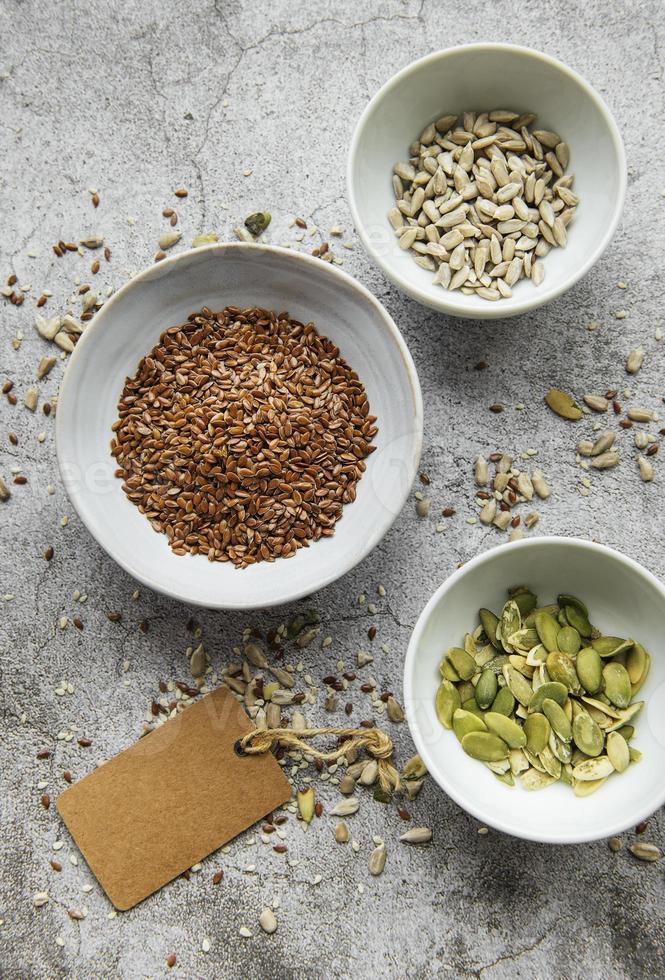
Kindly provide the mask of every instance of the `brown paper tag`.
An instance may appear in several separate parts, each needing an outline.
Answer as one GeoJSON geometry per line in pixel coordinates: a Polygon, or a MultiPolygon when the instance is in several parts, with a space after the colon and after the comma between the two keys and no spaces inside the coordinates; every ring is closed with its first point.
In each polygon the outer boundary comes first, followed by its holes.
{"type": "Polygon", "coordinates": [[[292,788],[272,754],[238,756],[234,749],[236,740],[254,727],[237,700],[223,685],[62,793],[56,805],[78,847],[113,904],[125,911],[201,860],[290,798],[292,788]]]}

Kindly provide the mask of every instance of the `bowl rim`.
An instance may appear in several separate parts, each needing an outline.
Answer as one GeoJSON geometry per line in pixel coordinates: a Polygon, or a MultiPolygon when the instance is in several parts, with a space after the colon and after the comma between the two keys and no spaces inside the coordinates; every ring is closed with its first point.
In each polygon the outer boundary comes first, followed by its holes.
{"type": "Polygon", "coordinates": [[[457,45],[431,53],[408,64],[385,82],[372,97],[365,107],[355,126],[347,156],[346,181],[348,202],[355,227],[366,251],[373,261],[395,285],[417,302],[455,318],[488,319],[502,319],[532,311],[557,298],[574,286],[593,266],[603,254],[615,233],[624,208],[627,188],[627,166],[625,150],[619,129],[610,110],[602,98],[583,76],[558,59],[528,46],[497,42],[476,42],[471,44],[457,45]],[[444,289],[439,296],[426,290],[391,267],[375,249],[361,219],[355,188],[354,171],[360,141],[368,121],[380,103],[409,76],[437,61],[462,52],[479,53],[484,51],[501,51],[542,61],[566,75],[584,91],[595,105],[607,126],[619,163],[619,177],[616,203],[612,218],[604,235],[575,271],[563,281],[523,299],[512,298],[494,303],[486,303],[487,309],[459,308],[448,303],[444,289]]]}
{"type": "Polygon", "coordinates": [[[413,408],[414,430],[414,451],[411,455],[410,479],[406,480],[396,508],[385,516],[366,537],[364,547],[357,557],[343,559],[329,575],[309,586],[285,591],[283,595],[257,605],[255,599],[236,601],[223,600],[214,604],[181,595],[177,589],[164,586],[138,571],[132,564],[102,543],[96,534],[96,522],[88,511],[84,496],[73,479],[66,447],[68,442],[63,408],[73,396],[73,379],[79,363],[100,333],[107,329],[106,323],[118,302],[155,275],[155,264],[150,265],[125,283],[107,300],[83,333],[70,356],[60,385],[55,430],[56,455],[61,477],[68,497],[84,525],[101,548],[132,577],[151,590],[182,602],[207,609],[240,610],[271,608],[304,598],[336,581],[365,559],[384,537],[401,512],[411,491],[422,453],[423,431],[423,403],[420,382],[412,356],[400,331],[389,312],[368,289],[348,273],[315,257],[274,245],[238,242],[216,242],[169,256],[158,264],[159,275],[168,275],[176,266],[213,253],[236,253],[259,257],[266,253],[274,254],[288,263],[300,264],[305,272],[310,268],[330,277],[374,308],[390,342],[397,347],[407,374],[413,408]]]}
{"type": "Polygon", "coordinates": [[[665,779],[655,805],[651,802],[641,810],[638,806],[629,820],[612,820],[608,813],[608,824],[597,830],[563,835],[549,832],[535,833],[522,830],[515,819],[514,824],[495,818],[489,807],[485,809],[470,802],[450,784],[445,774],[436,766],[426,743],[421,737],[414,709],[413,686],[412,680],[418,649],[423,632],[433,610],[450,588],[472,570],[491,561],[508,550],[523,550],[556,544],[583,549],[615,560],[634,571],[657,591],[665,603],[665,587],[655,575],[635,560],[611,547],[576,537],[552,535],[511,542],[491,548],[470,560],[444,580],[427,602],[416,621],[408,646],[405,660],[403,682],[405,712],[409,729],[417,750],[433,779],[446,794],[465,811],[485,824],[514,837],[541,843],[556,844],[575,844],[604,839],[624,832],[649,817],[665,803],[665,779]]]}

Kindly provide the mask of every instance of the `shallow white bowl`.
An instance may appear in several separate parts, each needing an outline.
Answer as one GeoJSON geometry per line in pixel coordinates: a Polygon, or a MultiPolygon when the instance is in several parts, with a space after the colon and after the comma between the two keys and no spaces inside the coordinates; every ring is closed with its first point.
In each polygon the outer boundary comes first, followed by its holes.
{"type": "Polygon", "coordinates": [[[649,572],[634,561],[607,547],[574,538],[548,537],[499,546],[465,564],[439,587],[421,613],[412,635],[405,662],[404,689],[407,718],[416,747],[433,778],[453,800],[484,823],[520,838],[553,843],[574,843],[604,838],[624,831],[655,812],[665,801],[665,587],[649,572]],[[577,595],[589,606],[591,621],[607,634],[637,638],[652,655],[651,671],[637,698],[647,702],[635,721],[636,733],[631,743],[643,753],[643,759],[620,775],[615,774],[596,792],[587,798],[575,798],[571,788],[559,783],[537,792],[525,791],[516,779],[515,789],[500,783],[488,769],[465,754],[454,733],[443,728],[435,714],[434,699],[440,679],[438,664],[449,647],[460,643],[465,633],[476,627],[478,609],[482,606],[498,611],[505,604],[507,587],[528,584],[543,603],[554,601],[561,591],[577,595]]]}
{"type": "Polygon", "coordinates": [[[529,311],[561,295],[590,270],[606,248],[616,228],[624,203],[627,176],[624,150],[619,131],[603,100],[580,75],[550,56],[516,45],[481,43],[447,49],[413,62],[388,81],[369,102],[356,127],[349,152],[347,179],[348,200],[358,234],[372,259],[399,288],[422,304],[455,316],[473,318],[502,318],[529,311]],[[568,171],[575,174],[574,190],[582,200],[571,223],[566,249],[552,249],[544,259],[545,279],[540,287],[521,279],[513,289],[513,297],[493,302],[431,284],[433,274],[417,266],[410,253],[400,249],[386,215],[394,203],[391,178],[395,162],[408,159],[408,148],[427,124],[446,113],[472,109],[483,111],[496,108],[538,113],[537,127],[557,131],[570,146],[571,160],[568,171]]]}
{"type": "Polygon", "coordinates": [[[393,522],[408,495],[420,457],[423,421],[420,386],[411,356],[393,320],[374,297],[347,274],[315,258],[274,247],[246,244],[210,245],[166,259],[135,277],[105,304],[81,338],[72,354],[59,396],[56,429],[58,459],[68,495],[93,536],[122,567],[145,585],[171,596],[210,608],[256,608],[279,604],[307,595],[339,578],[372,550],[393,522]],[[174,556],[164,535],[157,533],[123,493],[110,452],[111,427],[126,376],[134,374],[140,358],[149,352],[167,327],[180,323],[204,305],[218,311],[226,305],[256,306],[286,311],[299,320],[314,321],[319,331],[332,339],[365,385],[372,413],[378,416],[377,450],[369,457],[353,503],[345,507],[334,536],[301,548],[293,558],[239,569],[198,556],[174,556]]]}

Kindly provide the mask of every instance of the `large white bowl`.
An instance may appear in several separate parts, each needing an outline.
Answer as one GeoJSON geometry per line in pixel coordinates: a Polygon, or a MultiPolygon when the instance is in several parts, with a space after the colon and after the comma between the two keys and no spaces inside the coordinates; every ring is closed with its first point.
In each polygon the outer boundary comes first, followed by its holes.
{"type": "Polygon", "coordinates": [[[455,316],[473,318],[502,318],[532,310],[562,294],[590,270],[606,248],[616,228],[623,208],[627,181],[625,155],[618,128],[601,98],[582,77],[554,58],[528,48],[506,44],[481,43],[447,49],[415,61],[390,79],[369,102],[355,129],[348,158],[347,183],[349,203],[357,231],[371,258],[400,289],[422,304],[455,316]],[[537,127],[557,131],[570,146],[571,160],[568,171],[575,174],[574,190],[582,200],[571,223],[566,248],[553,248],[544,259],[545,281],[538,288],[529,280],[520,280],[513,289],[513,297],[494,302],[432,284],[432,274],[416,265],[410,252],[401,251],[386,215],[395,202],[391,181],[394,163],[408,158],[408,148],[428,123],[446,113],[472,109],[483,111],[499,108],[538,113],[537,127]]]}
{"type": "Polygon", "coordinates": [[[453,800],[484,823],[520,838],[553,843],[576,843],[617,835],[654,813],[665,801],[665,587],[649,572],[634,561],[605,546],[573,538],[548,537],[499,546],[467,563],[440,586],[423,610],[414,629],[406,657],[404,683],[406,714],[414,742],[432,777],[453,800]],[[558,783],[537,792],[525,791],[518,783],[513,789],[499,782],[488,769],[465,754],[454,733],[443,728],[435,714],[434,699],[440,679],[438,664],[448,648],[461,642],[464,634],[476,626],[479,606],[498,611],[506,600],[507,587],[528,584],[543,603],[554,601],[561,591],[579,596],[589,607],[591,621],[607,634],[636,638],[652,654],[651,672],[638,697],[647,703],[635,721],[636,733],[631,743],[643,753],[643,759],[620,775],[615,774],[591,796],[577,799],[569,786],[558,783]]]}
{"type": "Polygon", "coordinates": [[[67,492],[82,520],[103,548],[138,581],[167,595],[210,608],[257,608],[283,603],[312,593],[343,575],[373,549],[393,522],[408,495],[420,457],[423,424],[421,392],[413,361],[402,337],[390,316],[371,294],[344,272],[315,258],[273,247],[247,244],[210,245],[171,257],[139,274],[105,304],[81,338],[70,359],[58,401],[56,433],[58,458],[67,492]],[[140,358],[149,352],[167,327],[180,323],[204,305],[217,310],[229,305],[287,310],[294,318],[315,323],[320,332],[330,337],[365,385],[372,413],[378,416],[377,450],[370,456],[354,502],[346,507],[333,535],[298,551],[293,558],[236,569],[229,563],[209,562],[205,556],[175,556],[168,546],[166,535],[158,534],[123,493],[110,452],[111,429],[126,376],[134,374],[140,358]]]}

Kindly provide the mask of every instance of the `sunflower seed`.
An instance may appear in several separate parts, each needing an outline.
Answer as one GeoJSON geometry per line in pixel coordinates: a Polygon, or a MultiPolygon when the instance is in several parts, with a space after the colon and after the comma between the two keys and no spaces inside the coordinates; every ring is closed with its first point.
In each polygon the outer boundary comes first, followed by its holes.
{"type": "Polygon", "coordinates": [[[182,236],[180,232],[166,232],[159,237],[158,242],[159,248],[163,250],[167,250],[177,243],[181,238],[182,236]]]}
{"type": "Polygon", "coordinates": [[[662,855],[660,850],[655,844],[639,841],[630,845],[629,849],[632,855],[640,860],[648,862],[654,862],[659,860],[662,855]]]}
{"type": "Polygon", "coordinates": [[[425,827],[416,827],[409,830],[400,836],[400,841],[411,844],[419,844],[426,843],[432,840],[432,829],[425,827]]]}
{"type": "Polygon", "coordinates": [[[357,812],[359,808],[359,802],[357,798],[353,797],[348,797],[341,800],[334,806],[330,812],[332,816],[348,816],[357,812]]]}
{"type": "Polygon", "coordinates": [[[636,349],[631,351],[626,360],[626,369],[627,373],[632,375],[637,374],[642,367],[645,355],[644,351],[640,349],[636,349]]]}
{"type": "Polygon", "coordinates": [[[612,450],[612,451],[603,452],[591,460],[591,466],[596,469],[604,470],[616,467],[620,463],[620,458],[618,452],[612,450]]]}
{"type": "Polygon", "coordinates": [[[640,456],[637,461],[638,463],[639,473],[643,482],[649,482],[653,481],[655,473],[653,465],[647,458],[640,456]]]}
{"type": "Polygon", "coordinates": [[[386,863],[387,853],[385,844],[380,844],[371,852],[368,864],[370,873],[374,876],[379,876],[383,872],[386,863]]]}
{"type": "Polygon", "coordinates": [[[650,422],[654,420],[654,412],[641,408],[629,408],[627,413],[629,420],[642,423],[650,422]]]}
{"type": "Polygon", "coordinates": [[[609,404],[608,400],[602,396],[592,395],[584,395],[583,398],[585,404],[595,412],[606,412],[608,408],[609,404]]]}
{"type": "Polygon", "coordinates": [[[262,930],[268,934],[273,934],[277,928],[277,921],[272,909],[266,906],[262,911],[259,917],[259,923],[262,930]]]}

